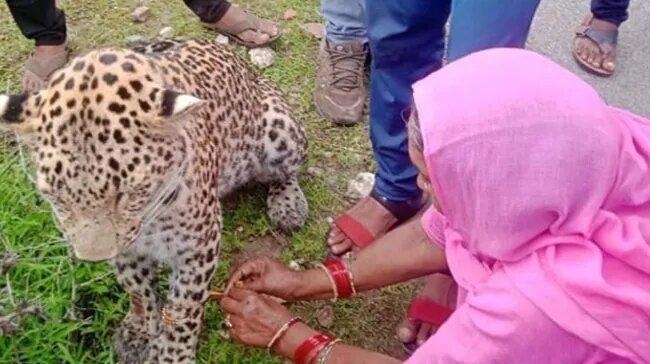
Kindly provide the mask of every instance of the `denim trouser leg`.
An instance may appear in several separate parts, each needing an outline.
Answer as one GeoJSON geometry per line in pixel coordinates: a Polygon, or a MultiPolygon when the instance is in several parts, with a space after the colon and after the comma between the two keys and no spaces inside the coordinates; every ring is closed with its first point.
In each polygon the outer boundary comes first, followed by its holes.
{"type": "Polygon", "coordinates": [[[420,195],[416,182],[417,171],[410,161],[408,154],[406,125],[404,119],[408,112],[412,97],[411,84],[441,67],[444,50],[444,28],[451,6],[453,10],[448,59],[453,60],[475,51],[495,47],[520,47],[524,45],[531,21],[540,0],[460,0],[448,1],[410,0],[406,1],[384,0],[367,0],[369,44],[373,58],[371,73],[370,131],[377,167],[375,193],[394,201],[405,201],[420,195]]]}
{"type": "Polygon", "coordinates": [[[449,14],[449,0],[425,1],[367,0],[368,25],[369,43],[372,56],[370,94],[370,131],[377,168],[375,190],[377,194],[394,201],[404,201],[412,199],[422,194],[416,183],[417,171],[410,161],[408,154],[406,125],[403,116],[411,104],[412,99],[411,84],[421,78],[441,67],[444,53],[444,27],[449,14]]]}
{"type": "Polygon", "coordinates": [[[325,21],[325,31],[327,40],[333,42],[367,41],[366,22],[366,5],[365,0],[321,0],[321,6],[325,21]]]}
{"type": "Polygon", "coordinates": [[[499,47],[510,47],[523,48],[525,44],[532,21],[540,0],[453,0],[450,27],[450,34],[447,49],[447,60],[452,61],[477,51],[499,47]]]}

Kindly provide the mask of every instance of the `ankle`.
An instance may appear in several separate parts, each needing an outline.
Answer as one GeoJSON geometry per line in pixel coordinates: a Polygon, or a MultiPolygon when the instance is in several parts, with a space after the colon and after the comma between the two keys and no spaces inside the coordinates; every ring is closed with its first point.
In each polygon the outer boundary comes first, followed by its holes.
{"type": "Polygon", "coordinates": [[[611,22],[605,20],[597,19],[599,18],[594,18],[591,23],[591,27],[595,29],[608,31],[606,30],[617,30],[618,28],[619,27],[615,24],[611,22]]]}
{"type": "Polygon", "coordinates": [[[34,52],[35,56],[39,57],[42,56],[49,56],[61,53],[63,51],[65,51],[65,44],[60,44],[62,45],[43,45],[37,46],[34,48],[34,52]]]}

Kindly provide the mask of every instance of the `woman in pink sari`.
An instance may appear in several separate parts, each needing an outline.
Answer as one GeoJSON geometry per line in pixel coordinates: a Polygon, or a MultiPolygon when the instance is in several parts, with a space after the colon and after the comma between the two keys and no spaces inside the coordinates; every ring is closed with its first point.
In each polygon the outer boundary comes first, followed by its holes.
{"type": "MultiPolygon", "coordinates": [[[[430,207],[419,222],[404,225],[361,252],[345,268],[354,291],[370,289],[449,269],[461,289],[456,311],[406,362],[410,363],[650,363],[650,120],[607,106],[589,85],[544,57],[528,51],[513,49],[497,49],[475,53],[448,66],[413,85],[418,120],[410,121],[410,146],[412,159],[421,172],[419,184],[437,197],[439,208],[430,207]]],[[[328,298],[341,292],[336,269],[293,272],[270,259],[247,262],[231,277],[241,288],[231,288],[222,302],[233,337],[246,344],[271,348],[278,354],[302,363],[396,363],[394,358],[317,337],[317,332],[292,318],[288,310],[256,291],[290,300],[328,298]]]]}

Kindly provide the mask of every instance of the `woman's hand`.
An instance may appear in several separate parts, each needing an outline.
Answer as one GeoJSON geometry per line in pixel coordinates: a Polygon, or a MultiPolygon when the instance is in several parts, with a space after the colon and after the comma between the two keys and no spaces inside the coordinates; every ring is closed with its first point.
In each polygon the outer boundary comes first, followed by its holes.
{"type": "Polygon", "coordinates": [[[228,295],[221,300],[221,307],[227,315],[226,317],[229,325],[231,337],[242,344],[258,347],[266,347],[280,328],[292,318],[291,313],[283,306],[272,299],[248,290],[236,288],[233,288],[228,291],[228,295]]]}
{"type": "Polygon", "coordinates": [[[288,301],[293,301],[296,297],[296,292],[301,288],[301,273],[288,268],[276,260],[268,258],[259,258],[247,262],[242,265],[234,272],[229,281],[226,292],[228,293],[234,287],[243,288],[260,293],[264,293],[288,301]]]}

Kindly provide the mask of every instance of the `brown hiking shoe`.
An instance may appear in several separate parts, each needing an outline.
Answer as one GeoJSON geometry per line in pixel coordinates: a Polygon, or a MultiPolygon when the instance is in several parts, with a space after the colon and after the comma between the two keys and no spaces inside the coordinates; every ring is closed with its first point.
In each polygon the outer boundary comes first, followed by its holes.
{"type": "Polygon", "coordinates": [[[348,126],[358,123],[362,116],[366,95],[366,87],[364,83],[365,62],[367,57],[368,51],[367,45],[361,42],[333,43],[324,40],[321,44],[318,59],[318,65],[314,93],[314,103],[319,113],[336,124],[348,126]]]}

